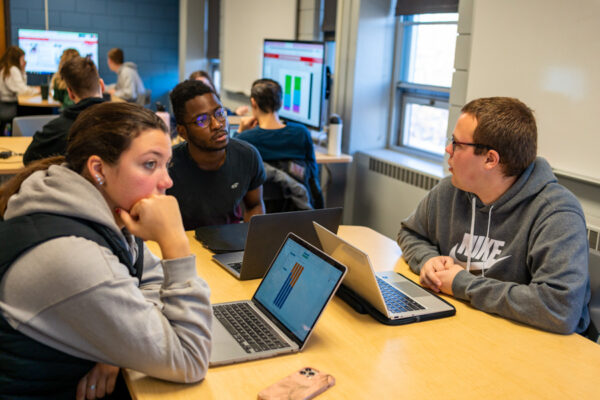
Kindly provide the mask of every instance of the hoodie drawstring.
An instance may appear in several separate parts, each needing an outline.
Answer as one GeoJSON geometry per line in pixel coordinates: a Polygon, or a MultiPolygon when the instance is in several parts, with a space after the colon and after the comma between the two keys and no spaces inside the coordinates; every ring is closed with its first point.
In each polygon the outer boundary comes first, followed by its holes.
{"type": "MultiPolygon", "coordinates": [[[[485,244],[488,242],[489,238],[489,233],[491,221],[491,216],[492,210],[494,206],[492,205],[489,210],[488,215],[488,221],[486,235],[485,239],[483,243],[485,244]]],[[[483,266],[482,264],[482,276],[485,277],[485,262],[483,266]]]]}
{"type": "MultiPolygon", "coordinates": [[[[466,267],[467,271],[470,271],[470,267],[473,247],[473,241],[475,220],[476,206],[476,199],[474,195],[472,198],[472,216],[471,220],[469,241],[468,246],[468,250],[467,265],[466,267]]],[[[489,238],[489,233],[491,222],[491,216],[492,210],[494,206],[492,205],[489,210],[488,215],[488,221],[486,235],[482,245],[484,245],[488,242],[489,238]]],[[[483,278],[485,276],[485,262],[481,269],[483,278]]]]}
{"type": "Polygon", "coordinates": [[[472,249],[473,245],[472,244],[474,232],[475,217],[476,207],[476,200],[474,195],[472,198],[472,216],[471,220],[470,233],[468,247],[467,269],[468,273],[470,271],[470,267],[472,254],[472,249]]]}

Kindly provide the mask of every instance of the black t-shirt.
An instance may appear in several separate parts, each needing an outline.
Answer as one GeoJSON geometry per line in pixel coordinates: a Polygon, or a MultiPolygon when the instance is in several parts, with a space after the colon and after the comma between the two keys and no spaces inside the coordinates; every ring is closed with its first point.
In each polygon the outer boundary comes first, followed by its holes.
{"type": "Polygon", "coordinates": [[[243,218],[241,201],[248,191],[254,190],[263,184],[266,178],[262,160],[257,150],[251,144],[231,138],[226,151],[226,159],[223,165],[216,171],[201,170],[190,156],[187,142],[176,145],[173,149],[172,163],[169,168],[169,173],[173,181],[173,186],[166,193],[177,198],[181,212],[185,230],[191,230],[200,226],[226,224],[240,222],[243,218]]]}

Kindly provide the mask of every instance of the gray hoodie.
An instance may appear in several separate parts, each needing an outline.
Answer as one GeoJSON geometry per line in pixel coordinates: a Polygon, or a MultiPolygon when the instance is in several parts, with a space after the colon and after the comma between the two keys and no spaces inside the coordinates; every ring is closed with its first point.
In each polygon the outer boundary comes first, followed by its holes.
{"type": "Polygon", "coordinates": [[[550,331],[561,333],[583,332],[589,324],[588,302],[590,298],[588,267],[589,253],[584,215],[578,200],[565,188],[558,184],[549,164],[543,158],[537,158],[502,196],[492,204],[485,205],[474,195],[453,187],[450,176],[444,179],[428,193],[411,216],[402,222],[398,242],[411,269],[418,274],[426,261],[434,256],[448,255],[467,269],[457,274],[452,285],[454,296],[468,301],[476,308],[550,331]]]}
{"type": "MultiPolygon", "coordinates": [[[[26,335],[44,344],[74,356],[133,369],[158,378],[180,382],[193,382],[202,379],[206,374],[210,353],[212,312],[209,300],[209,289],[205,282],[197,276],[194,256],[161,261],[144,246],[144,271],[141,282],[130,275],[127,269],[110,250],[84,238],[69,236],[47,241],[26,252],[13,263],[0,282],[0,310],[11,326],[26,335]]],[[[37,212],[45,212],[88,219],[105,225],[117,233],[129,244],[132,255],[137,258],[138,249],[131,235],[124,236],[115,223],[112,213],[99,191],[83,177],[63,166],[54,165],[46,171],[37,171],[24,181],[19,192],[10,198],[4,219],[37,212]]]]}
{"type": "Polygon", "coordinates": [[[142,81],[138,73],[136,64],[132,62],[125,62],[120,67],[117,73],[117,81],[115,87],[115,95],[127,101],[135,101],[140,95],[145,93],[145,89],[142,81]]]}

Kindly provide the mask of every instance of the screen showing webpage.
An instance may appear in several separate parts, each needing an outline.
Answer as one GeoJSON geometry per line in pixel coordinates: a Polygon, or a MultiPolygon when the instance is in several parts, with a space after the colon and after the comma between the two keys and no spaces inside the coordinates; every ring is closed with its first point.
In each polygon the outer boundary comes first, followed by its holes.
{"type": "Polygon", "coordinates": [[[86,57],[90,57],[98,67],[98,33],[90,33],[23,29],[18,29],[19,47],[25,51],[26,68],[26,72],[50,74],[57,72],[61,56],[64,50],[71,48],[78,50],[81,56],[86,57]]]}

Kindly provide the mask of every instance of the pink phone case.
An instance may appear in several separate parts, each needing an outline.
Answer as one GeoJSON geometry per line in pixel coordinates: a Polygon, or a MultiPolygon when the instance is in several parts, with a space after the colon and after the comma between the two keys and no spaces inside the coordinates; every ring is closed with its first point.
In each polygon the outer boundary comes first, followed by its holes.
{"type": "Polygon", "coordinates": [[[258,397],[259,400],[277,400],[281,399],[300,400],[307,400],[313,398],[335,384],[335,380],[333,376],[321,372],[313,368],[307,367],[299,370],[268,387],[259,392],[258,397]]]}

